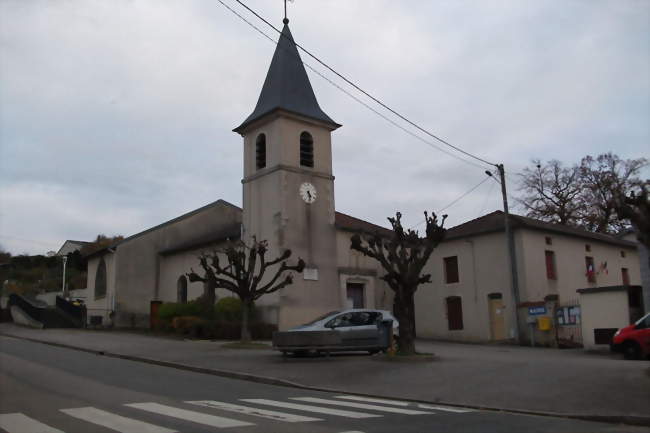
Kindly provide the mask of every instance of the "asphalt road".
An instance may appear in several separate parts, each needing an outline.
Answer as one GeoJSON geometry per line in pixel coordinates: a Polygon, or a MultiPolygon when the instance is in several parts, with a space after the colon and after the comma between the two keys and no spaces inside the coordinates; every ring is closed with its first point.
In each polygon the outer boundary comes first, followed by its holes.
{"type": "Polygon", "coordinates": [[[649,432],[647,428],[557,418],[428,406],[400,401],[376,401],[349,396],[254,383],[96,355],[0,336],[0,430],[13,433],[104,432],[153,433],[189,432],[196,433],[219,431],[250,433],[338,433],[477,432],[649,432]]]}

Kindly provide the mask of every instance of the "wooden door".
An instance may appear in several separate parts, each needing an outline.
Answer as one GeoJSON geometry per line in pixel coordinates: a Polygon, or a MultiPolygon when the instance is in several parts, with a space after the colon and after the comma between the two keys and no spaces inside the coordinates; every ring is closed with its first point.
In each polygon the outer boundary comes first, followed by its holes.
{"type": "Polygon", "coordinates": [[[503,340],[506,338],[505,327],[505,314],[502,294],[496,293],[488,295],[489,315],[492,340],[503,340]]]}

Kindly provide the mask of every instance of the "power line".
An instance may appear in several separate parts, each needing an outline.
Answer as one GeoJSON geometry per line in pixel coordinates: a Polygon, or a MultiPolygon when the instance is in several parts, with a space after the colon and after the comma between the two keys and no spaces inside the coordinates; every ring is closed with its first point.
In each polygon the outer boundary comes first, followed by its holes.
{"type": "MultiPolygon", "coordinates": [[[[448,204],[444,207],[438,210],[437,212],[440,213],[449,208],[468,195],[479,187],[489,179],[489,177],[486,177],[480,182],[471,188],[454,200],[448,204]]],[[[423,220],[411,227],[411,229],[416,227],[420,225],[425,222],[427,220],[423,220]]]]}
{"type": "MultiPolygon", "coordinates": [[[[298,59],[304,66],[355,101],[374,113],[397,128],[417,139],[441,152],[458,160],[464,162],[477,168],[484,169],[485,167],[477,164],[458,155],[446,150],[432,142],[411,131],[406,128],[372,107],[324,75],[319,71],[299,58],[298,59]]],[[[221,0],[216,0],[231,12],[263,36],[274,44],[279,46],[277,41],[272,38],[267,34],[236,11],[231,8],[221,0]]],[[[285,52],[293,55],[293,52],[285,49],[285,52]]]]}
{"type": "MultiPolygon", "coordinates": [[[[430,132],[416,123],[410,120],[378,99],[338,72],[302,46],[294,41],[291,41],[301,50],[317,62],[343,80],[348,84],[402,120],[406,122],[420,131],[449,147],[463,154],[488,165],[494,166],[497,165],[484,159],[470,153],[452,144],[430,132]]],[[[274,26],[268,21],[240,0],[234,0],[255,16],[282,36],[286,37],[281,31],[274,26]]],[[[226,6],[222,0],[218,0],[222,5],[226,6]]]]}

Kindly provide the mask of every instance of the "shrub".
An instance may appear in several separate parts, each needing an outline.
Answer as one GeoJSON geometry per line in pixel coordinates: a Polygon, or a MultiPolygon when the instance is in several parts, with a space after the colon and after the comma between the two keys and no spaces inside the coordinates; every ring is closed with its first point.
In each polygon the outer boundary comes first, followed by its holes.
{"type": "Polygon", "coordinates": [[[217,302],[215,306],[215,310],[217,318],[224,321],[237,321],[241,320],[242,314],[242,303],[239,298],[231,297],[224,297],[217,302]]]}
{"type": "Polygon", "coordinates": [[[160,319],[168,321],[172,321],[175,317],[184,316],[198,316],[200,312],[198,306],[193,302],[188,303],[164,303],[160,306],[158,314],[160,319]]]}
{"type": "Polygon", "coordinates": [[[184,334],[188,334],[192,328],[203,322],[205,320],[195,316],[178,316],[174,317],[171,323],[174,330],[180,333],[184,334]]]}

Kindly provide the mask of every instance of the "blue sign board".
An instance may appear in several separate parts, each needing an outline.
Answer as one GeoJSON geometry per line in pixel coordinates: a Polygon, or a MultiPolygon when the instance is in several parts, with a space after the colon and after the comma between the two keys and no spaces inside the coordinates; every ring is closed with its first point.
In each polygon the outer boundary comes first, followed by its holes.
{"type": "Polygon", "coordinates": [[[528,310],[529,315],[542,315],[547,313],[546,307],[544,306],[538,306],[534,307],[529,307],[528,310]]]}

